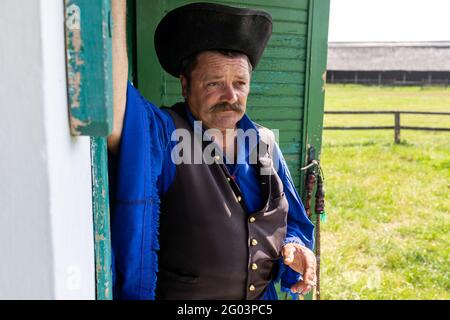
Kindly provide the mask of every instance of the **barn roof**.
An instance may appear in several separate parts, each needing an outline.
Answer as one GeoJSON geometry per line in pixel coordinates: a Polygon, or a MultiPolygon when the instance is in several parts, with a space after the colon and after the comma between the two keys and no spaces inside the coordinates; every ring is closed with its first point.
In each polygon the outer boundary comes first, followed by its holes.
{"type": "Polygon", "coordinates": [[[328,70],[343,71],[450,71],[450,41],[440,42],[330,42],[328,46],[328,70]]]}

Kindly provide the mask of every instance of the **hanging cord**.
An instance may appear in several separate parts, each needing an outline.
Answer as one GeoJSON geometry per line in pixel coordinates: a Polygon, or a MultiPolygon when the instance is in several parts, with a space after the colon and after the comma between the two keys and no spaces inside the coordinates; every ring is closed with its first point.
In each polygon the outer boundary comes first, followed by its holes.
{"type": "Polygon", "coordinates": [[[306,195],[305,210],[309,219],[311,219],[312,212],[311,214],[311,202],[313,194],[313,190],[316,182],[316,174],[314,170],[308,170],[308,172],[306,178],[306,195]]]}
{"type": "Polygon", "coordinates": [[[315,206],[315,210],[316,214],[320,215],[320,218],[322,222],[326,222],[327,218],[327,216],[325,210],[325,200],[324,179],[325,181],[324,174],[322,168],[319,163],[318,168],[318,172],[317,187],[315,196],[316,198],[315,206]]]}
{"type": "MultiPolygon", "coordinates": [[[[308,165],[300,169],[301,171],[307,170],[306,179],[306,195],[305,210],[307,214],[308,218],[312,219],[311,218],[312,215],[311,210],[311,201],[313,196],[313,192],[314,188],[317,178],[316,168],[319,167],[319,162],[316,160],[312,159],[308,165]]],[[[311,152],[311,156],[313,156],[313,151],[311,152]]]]}
{"type": "Polygon", "coordinates": [[[316,272],[317,281],[315,295],[316,293],[316,300],[320,300],[320,287],[321,243],[321,239],[320,235],[321,231],[321,223],[326,221],[325,205],[324,178],[323,170],[320,165],[319,161],[315,160],[315,151],[314,147],[310,147],[309,152],[309,157],[310,161],[308,165],[300,169],[303,171],[307,170],[305,182],[306,195],[305,210],[310,220],[312,220],[311,203],[314,188],[317,181],[317,186],[315,194],[315,212],[316,216],[315,227],[316,260],[317,261],[316,272]]]}

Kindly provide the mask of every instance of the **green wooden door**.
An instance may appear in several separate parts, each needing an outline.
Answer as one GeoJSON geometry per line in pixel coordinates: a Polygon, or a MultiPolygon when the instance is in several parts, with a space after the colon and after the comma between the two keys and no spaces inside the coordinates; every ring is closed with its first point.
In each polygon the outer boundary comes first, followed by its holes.
{"type": "MultiPolygon", "coordinates": [[[[324,73],[326,69],[327,35],[328,27],[329,0],[285,0],[281,1],[259,0],[225,0],[212,2],[244,7],[260,8],[270,12],[274,19],[273,35],[258,67],[254,72],[247,109],[251,119],[271,129],[280,129],[280,145],[287,162],[296,187],[301,192],[303,179],[300,169],[306,162],[306,152],[308,144],[314,145],[319,152],[322,133],[324,73]]],[[[177,7],[195,1],[181,0],[136,0],[136,64],[137,86],[144,96],[156,105],[170,105],[182,100],[179,81],[163,71],[158,62],[153,43],[153,35],[158,23],[167,12],[177,7]]]]}

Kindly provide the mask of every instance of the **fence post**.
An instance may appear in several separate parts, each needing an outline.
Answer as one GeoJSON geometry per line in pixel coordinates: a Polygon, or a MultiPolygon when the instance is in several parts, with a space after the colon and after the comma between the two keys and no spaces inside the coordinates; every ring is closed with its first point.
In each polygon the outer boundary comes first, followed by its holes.
{"type": "Polygon", "coordinates": [[[395,121],[395,128],[394,126],[395,134],[395,144],[399,144],[400,142],[400,132],[401,128],[400,123],[400,112],[396,112],[394,113],[395,121]]]}

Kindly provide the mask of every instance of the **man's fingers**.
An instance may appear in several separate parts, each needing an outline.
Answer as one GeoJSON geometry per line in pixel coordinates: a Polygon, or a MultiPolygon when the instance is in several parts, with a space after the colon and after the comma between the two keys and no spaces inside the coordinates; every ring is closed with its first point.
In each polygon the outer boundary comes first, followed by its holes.
{"type": "Polygon", "coordinates": [[[296,249],[294,246],[286,245],[283,249],[282,254],[284,258],[284,263],[288,265],[294,261],[294,253],[296,249]]]}
{"type": "Polygon", "coordinates": [[[306,265],[306,268],[303,275],[303,279],[308,283],[310,283],[314,285],[316,281],[316,265],[315,261],[308,261],[306,265]]]}
{"type": "Polygon", "coordinates": [[[316,285],[316,283],[311,281],[303,280],[301,280],[292,286],[291,289],[292,292],[302,294],[306,294],[310,292],[316,285]]]}
{"type": "Polygon", "coordinates": [[[307,294],[308,293],[312,290],[313,286],[305,283],[304,281],[299,281],[299,282],[295,284],[291,287],[291,291],[295,293],[303,294],[307,294]]]}
{"type": "Polygon", "coordinates": [[[291,287],[291,291],[295,293],[306,294],[312,290],[316,285],[317,278],[316,271],[316,259],[314,253],[306,247],[293,245],[287,245],[282,249],[282,254],[284,258],[284,263],[292,268],[296,271],[302,274],[302,280],[296,283],[291,287]]]}
{"type": "Polygon", "coordinates": [[[307,285],[301,293],[302,294],[304,295],[305,294],[309,293],[313,288],[313,286],[307,285]]]}
{"type": "Polygon", "coordinates": [[[305,271],[303,275],[303,279],[292,286],[291,290],[294,292],[302,294],[306,294],[312,290],[316,285],[317,280],[316,269],[316,264],[314,259],[307,259],[306,267],[305,271]]]}

